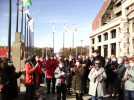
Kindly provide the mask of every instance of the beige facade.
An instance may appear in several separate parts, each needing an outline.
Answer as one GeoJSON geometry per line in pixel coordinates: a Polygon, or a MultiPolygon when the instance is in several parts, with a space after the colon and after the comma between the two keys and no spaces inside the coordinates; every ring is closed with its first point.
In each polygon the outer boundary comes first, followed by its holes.
{"type": "MultiPolygon", "coordinates": [[[[96,49],[98,49],[100,52],[102,56],[109,57],[113,54],[117,56],[117,57],[122,56],[130,56],[134,55],[134,0],[110,0],[106,10],[105,9],[104,14],[100,15],[99,18],[101,22],[101,25],[95,29],[95,27],[93,30],[91,34],[90,35],[90,55],[92,55],[92,52],[96,49]]],[[[94,20],[93,24],[97,24],[94,20]]],[[[105,2],[108,2],[108,0],[105,0],[105,2]]],[[[97,20],[96,18],[95,20],[97,20]]]]}

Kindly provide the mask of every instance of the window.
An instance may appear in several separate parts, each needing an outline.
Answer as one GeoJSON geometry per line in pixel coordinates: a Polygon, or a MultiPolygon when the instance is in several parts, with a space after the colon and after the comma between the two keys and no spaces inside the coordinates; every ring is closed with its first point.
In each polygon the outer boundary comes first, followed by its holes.
{"type": "Polygon", "coordinates": [[[101,53],[101,46],[98,46],[98,49],[100,55],[101,53]]]}
{"type": "Polygon", "coordinates": [[[99,35],[98,38],[98,42],[101,42],[101,35],[99,35]]]}
{"type": "Polygon", "coordinates": [[[132,39],[132,40],[133,50],[134,48],[134,39],[132,39]]]}
{"type": "Polygon", "coordinates": [[[117,17],[121,16],[122,12],[121,11],[117,13],[116,12],[116,17],[117,17]]]}
{"type": "Polygon", "coordinates": [[[105,33],[104,36],[104,41],[108,40],[108,33],[105,33]]]}
{"type": "Polygon", "coordinates": [[[107,57],[108,55],[108,45],[104,45],[104,57],[107,57]]]}
{"type": "Polygon", "coordinates": [[[92,54],[94,51],[94,47],[92,47],[92,54]]]}
{"type": "Polygon", "coordinates": [[[95,39],[93,37],[92,42],[93,45],[95,43],[95,39]]]}
{"type": "Polygon", "coordinates": [[[117,3],[116,6],[117,7],[121,6],[121,1],[117,3]]]}
{"type": "Polygon", "coordinates": [[[111,54],[116,56],[116,43],[112,43],[111,46],[111,54]]]}
{"type": "Polygon", "coordinates": [[[116,38],[116,29],[115,29],[111,31],[111,38],[116,38]]]}
{"type": "Polygon", "coordinates": [[[132,32],[134,32],[134,23],[133,21],[132,28],[132,32]]]}

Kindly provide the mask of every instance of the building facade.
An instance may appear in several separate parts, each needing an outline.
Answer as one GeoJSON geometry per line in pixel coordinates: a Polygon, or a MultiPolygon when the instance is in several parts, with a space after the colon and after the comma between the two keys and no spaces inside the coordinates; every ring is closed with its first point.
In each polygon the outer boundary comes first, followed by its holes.
{"type": "Polygon", "coordinates": [[[90,35],[90,55],[92,55],[93,51],[96,49],[98,49],[102,56],[106,57],[110,57],[112,55],[116,55],[117,57],[122,56],[133,56],[134,54],[134,0],[105,0],[103,5],[100,10],[98,14],[93,22],[92,27],[92,32],[90,35]]]}

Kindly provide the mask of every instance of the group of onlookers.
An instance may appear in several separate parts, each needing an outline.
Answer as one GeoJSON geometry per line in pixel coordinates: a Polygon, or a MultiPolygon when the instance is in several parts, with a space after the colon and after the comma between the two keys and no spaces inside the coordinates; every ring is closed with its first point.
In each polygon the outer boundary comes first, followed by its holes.
{"type": "Polygon", "coordinates": [[[113,98],[118,96],[118,100],[134,100],[134,58],[122,57],[117,58],[113,55],[109,58],[105,58],[100,55],[97,50],[95,50],[92,57],[84,56],[80,56],[76,57],[70,56],[67,58],[61,57],[57,57],[53,56],[46,59],[41,57],[37,56],[28,57],[25,63],[25,66],[23,72],[21,70],[17,72],[16,73],[15,68],[12,63],[7,60],[9,59],[0,59],[0,95],[2,99],[3,100],[12,100],[16,97],[19,92],[19,90],[17,84],[17,78],[19,78],[22,74],[22,72],[25,76],[24,80],[20,82],[22,82],[25,84],[26,88],[26,99],[29,100],[37,100],[37,97],[35,95],[36,89],[37,91],[40,87],[41,82],[42,83],[46,84],[46,94],[49,95],[50,93],[55,94],[56,94],[57,98],[57,100],[66,100],[66,96],[69,95],[75,94],[76,96],[76,100],[83,100],[83,95],[88,94],[90,95],[92,100],[103,100],[103,97],[107,95],[108,96],[113,98]]]}

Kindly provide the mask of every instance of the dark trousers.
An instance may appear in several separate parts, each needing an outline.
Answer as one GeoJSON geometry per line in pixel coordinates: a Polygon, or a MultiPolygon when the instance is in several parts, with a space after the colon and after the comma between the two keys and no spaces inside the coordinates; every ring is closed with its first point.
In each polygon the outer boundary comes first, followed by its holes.
{"type": "Polygon", "coordinates": [[[81,80],[82,80],[81,83],[81,93],[84,94],[88,93],[87,86],[87,78],[82,77],[81,80]]]}
{"type": "Polygon", "coordinates": [[[29,86],[26,86],[26,100],[33,100],[35,95],[35,86],[33,85],[29,86]]]}
{"type": "Polygon", "coordinates": [[[125,100],[134,100],[134,91],[125,90],[125,100]]]}
{"type": "Polygon", "coordinates": [[[57,90],[57,100],[66,100],[66,90],[67,92],[66,85],[64,84],[59,85],[61,86],[56,86],[57,90]]]}
{"type": "Polygon", "coordinates": [[[52,93],[55,93],[55,85],[56,79],[55,78],[49,79],[46,78],[47,88],[47,93],[50,93],[51,81],[52,83],[52,93]]]}

